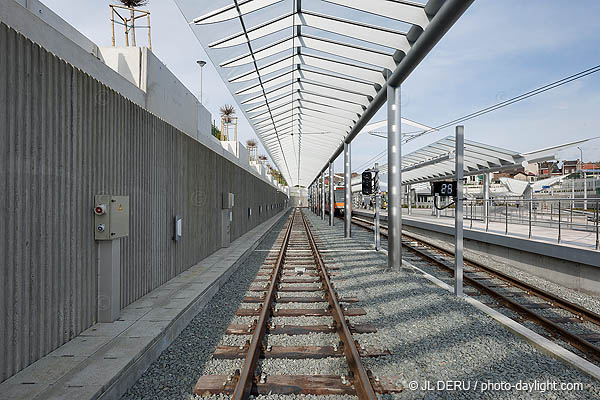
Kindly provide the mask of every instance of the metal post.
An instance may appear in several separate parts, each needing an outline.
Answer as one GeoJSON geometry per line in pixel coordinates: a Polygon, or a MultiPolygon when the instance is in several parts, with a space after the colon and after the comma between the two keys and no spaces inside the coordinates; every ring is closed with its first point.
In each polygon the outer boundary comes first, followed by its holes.
{"type": "Polygon", "coordinates": [[[344,204],[344,238],[351,238],[351,217],[352,209],[351,205],[352,200],[351,185],[351,150],[350,143],[344,143],[344,193],[345,197],[344,204]]]}
{"type": "MultiPolygon", "coordinates": [[[[575,197],[575,189],[574,191],[575,185],[575,180],[573,177],[571,180],[571,195],[570,214],[570,222],[573,223],[573,212],[575,197]]],[[[572,230],[572,225],[571,228],[572,230]]]]}
{"type": "Polygon", "coordinates": [[[335,213],[334,206],[334,167],[332,162],[330,162],[329,165],[329,226],[334,226],[334,211],[335,213]]]}
{"type": "Polygon", "coordinates": [[[490,177],[490,173],[485,172],[487,173],[484,173],[483,194],[484,201],[483,202],[483,216],[486,223],[486,232],[488,231],[489,209],[489,193],[490,177]]]}
{"type": "Polygon", "coordinates": [[[454,292],[456,296],[463,297],[463,174],[464,152],[464,126],[460,125],[456,127],[455,167],[457,183],[457,187],[455,211],[455,275],[454,292]]]}
{"type": "Polygon", "coordinates": [[[561,239],[561,203],[559,199],[558,206],[558,242],[560,245],[561,239]]]}
{"type": "Polygon", "coordinates": [[[529,226],[528,231],[528,238],[531,239],[532,235],[532,219],[533,199],[533,189],[531,183],[529,185],[529,207],[528,212],[529,210],[528,223],[529,226]]]}
{"type": "Polygon", "coordinates": [[[506,198],[505,199],[505,235],[509,234],[508,233],[508,202],[506,198]]]}
{"type": "Polygon", "coordinates": [[[325,189],[324,178],[325,176],[324,171],[321,174],[321,195],[320,210],[321,220],[325,220],[324,208],[325,210],[325,189]]]}
{"type": "Polygon", "coordinates": [[[200,103],[203,104],[203,68],[205,64],[204,62],[204,64],[200,64],[201,70],[201,74],[200,72],[201,77],[200,92],[200,103]]]}
{"type": "Polygon", "coordinates": [[[473,210],[473,201],[470,201],[471,205],[470,209],[471,213],[470,225],[470,229],[472,229],[473,225],[473,217],[474,219],[473,210]]]}
{"type": "Polygon", "coordinates": [[[440,219],[440,211],[438,207],[442,204],[440,204],[439,194],[436,193],[434,199],[434,205],[436,218],[440,219]],[[437,204],[437,208],[436,206],[437,204]]]}
{"type": "MultiPolygon", "coordinates": [[[[485,211],[487,211],[487,214],[485,216],[486,227],[485,229],[487,233],[489,229],[489,209],[485,211]]],[[[484,200],[484,203],[487,205],[489,205],[489,198],[488,200],[484,200]]]]}
{"type": "Polygon", "coordinates": [[[374,226],[374,234],[375,248],[378,252],[381,248],[380,235],[380,200],[379,187],[378,166],[378,162],[375,165],[375,212],[374,217],[375,221],[374,226]]]}
{"type": "MultiPolygon", "coordinates": [[[[587,181],[585,171],[584,172],[582,168],[583,177],[584,181],[584,194],[583,199],[584,197],[584,203],[583,207],[584,211],[584,215],[585,215],[585,211],[587,211],[587,181]]],[[[586,220],[587,222],[587,217],[586,220]]],[[[583,161],[582,162],[583,164],[583,161]]]]}
{"type": "Polygon", "coordinates": [[[600,243],[598,240],[598,217],[600,216],[600,212],[598,209],[599,204],[600,206],[600,201],[599,203],[597,199],[596,201],[596,249],[597,251],[600,244],[600,243]]]}
{"type": "Polygon", "coordinates": [[[411,215],[412,213],[412,188],[410,184],[408,185],[407,186],[407,192],[408,198],[407,203],[408,201],[408,207],[407,212],[408,210],[408,215],[411,215]]]}
{"type": "Polygon", "coordinates": [[[388,268],[391,270],[399,270],[402,265],[402,245],[401,241],[402,229],[402,188],[401,165],[401,112],[400,108],[401,92],[401,86],[395,87],[388,85],[387,90],[387,127],[388,179],[388,268]]]}

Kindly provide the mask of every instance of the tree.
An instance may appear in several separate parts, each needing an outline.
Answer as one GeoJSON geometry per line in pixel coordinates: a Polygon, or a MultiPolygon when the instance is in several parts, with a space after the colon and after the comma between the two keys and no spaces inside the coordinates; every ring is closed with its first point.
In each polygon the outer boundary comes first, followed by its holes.
{"type": "Polygon", "coordinates": [[[253,139],[248,139],[246,143],[249,154],[249,162],[253,162],[256,161],[257,145],[257,141],[253,139]]]}
{"type": "Polygon", "coordinates": [[[134,47],[136,45],[135,32],[135,13],[134,8],[142,7],[147,5],[149,0],[119,0],[122,4],[130,9],[131,19],[131,23],[132,43],[134,47]]]}
{"type": "Polygon", "coordinates": [[[216,126],[214,122],[211,125],[211,134],[218,139],[220,139],[221,135],[221,130],[216,126]]]}
{"type": "MultiPolygon", "coordinates": [[[[230,105],[226,104],[220,108],[220,110],[222,121],[222,133],[228,136],[229,130],[229,126],[228,126],[234,119],[235,113],[235,109],[233,105],[230,105]]],[[[223,139],[220,140],[224,140],[224,137],[223,139]]],[[[227,140],[229,140],[228,137],[227,140]]]]}

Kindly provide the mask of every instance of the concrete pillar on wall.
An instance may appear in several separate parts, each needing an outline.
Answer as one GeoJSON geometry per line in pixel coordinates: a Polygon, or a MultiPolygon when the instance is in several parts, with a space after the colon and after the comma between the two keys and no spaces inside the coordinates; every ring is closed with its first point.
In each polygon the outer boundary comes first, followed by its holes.
{"type": "Polygon", "coordinates": [[[387,86],[387,126],[388,173],[388,268],[392,270],[399,270],[402,264],[402,249],[401,245],[402,225],[402,188],[401,165],[401,112],[400,108],[401,92],[400,86],[397,87],[387,86]]]}
{"type": "Polygon", "coordinates": [[[120,238],[113,240],[108,240],[98,241],[98,322],[110,323],[118,319],[120,315],[120,289],[121,285],[120,250],[120,238]]]}

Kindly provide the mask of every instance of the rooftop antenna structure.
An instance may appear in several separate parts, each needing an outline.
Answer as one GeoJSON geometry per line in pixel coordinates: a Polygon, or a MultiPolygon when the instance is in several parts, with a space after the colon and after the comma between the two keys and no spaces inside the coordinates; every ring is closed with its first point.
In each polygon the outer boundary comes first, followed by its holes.
{"type": "Polygon", "coordinates": [[[111,12],[112,42],[112,46],[116,47],[115,24],[118,24],[124,26],[125,44],[126,47],[130,47],[130,36],[131,38],[131,47],[137,47],[135,29],[143,28],[147,29],[148,35],[148,48],[152,51],[151,35],[150,12],[139,8],[148,4],[148,0],[120,0],[121,4],[113,4],[109,5],[111,12]],[[147,26],[138,25],[136,28],[136,20],[141,18],[147,18],[147,26]],[[127,11],[129,11],[129,16],[125,16],[127,11]],[[116,15],[119,20],[114,19],[116,15]]]}

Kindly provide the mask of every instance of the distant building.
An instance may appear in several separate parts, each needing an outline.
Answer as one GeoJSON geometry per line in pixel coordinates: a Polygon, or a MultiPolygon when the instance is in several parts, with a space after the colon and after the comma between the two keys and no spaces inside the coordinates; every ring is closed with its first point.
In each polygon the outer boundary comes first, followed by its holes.
{"type": "Polygon", "coordinates": [[[514,169],[502,171],[503,172],[494,173],[493,179],[496,180],[502,177],[510,178],[529,182],[533,182],[537,175],[528,168],[520,167],[514,169]]]}
{"type": "Polygon", "coordinates": [[[578,172],[579,160],[567,161],[563,161],[561,169],[559,168],[558,163],[554,162],[543,162],[538,164],[539,171],[537,175],[541,178],[544,178],[552,176],[562,175],[566,175],[578,172]]]}

